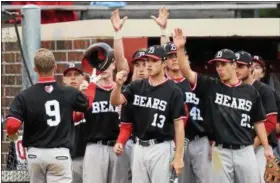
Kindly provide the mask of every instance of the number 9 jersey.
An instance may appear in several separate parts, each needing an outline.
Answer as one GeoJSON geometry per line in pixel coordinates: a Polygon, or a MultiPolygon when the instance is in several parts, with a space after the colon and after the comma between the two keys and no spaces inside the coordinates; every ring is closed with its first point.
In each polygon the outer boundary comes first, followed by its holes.
{"type": "Polygon", "coordinates": [[[73,145],[74,127],[72,116],[73,110],[81,112],[85,112],[88,107],[88,101],[85,95],[71,87],[62,86],[56,83],[54,79],[50,81],[41,81],[18,94],[12,102],[8,116],[8,119],[11,118],[15,119],[24,123],[23,130],[23,147],[29,147],[46,148],[65,147],[71,149],[73,145]]]}

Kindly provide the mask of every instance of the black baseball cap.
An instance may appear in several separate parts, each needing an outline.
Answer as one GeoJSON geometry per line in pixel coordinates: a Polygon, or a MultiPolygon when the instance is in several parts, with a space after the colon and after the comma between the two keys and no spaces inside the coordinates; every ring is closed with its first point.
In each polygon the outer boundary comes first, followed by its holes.
{"type": "Polygon", "coordinates": [[[245,51],[239,51],[235,53],[236,55],[236,61],[238,64],[251,65],[252,65],[253,61],[251,54],[245,51]]]}
{"type": "Polygon", "coordinates": [[[165,61],[167,58],[167,54],[165,50],[162,46],[156,45],[154,46],[150,46],[145,53],[144,57],[147,57],[152,58],[156,60],[161,60],[165,61]]]}
{"type": "Polygon", "coordinates": [[[224,62],[231,63],[236,61],[236,56],[234,52],[232,50],[228,49],[221,49],[223,50],[219,50],[215,55],[215,58],[210,60],[209,62],[208,60],[208,64],[210,64],[217,61],[220,62],[224,62]]]}
{"type": "Polygon", "coordinates": [[[144,56],[146,51],[144,50],[138,50],[133,54],[131,62],[133,65],[136,61],[140,60],[144,60],[144,57],[142,56],[144,56]]]}
{"type": "Polygon", "coordinates": [[[79,72],[83,75],[83,69],[81,64],[72,62],[71,63],[67,63],[64,70],[63,75],[65,75],[68,71],[73,70],[75,70],[79,72]]]}
{"type": "MultiPolygon", "coordinates": [[[[163,46],[167,54],[167,55],[172,54],[177,54],[177,48],[173,42],[169,42],[163,45],[163,46]]],[[[186,50],[185,53],[186,54],[187,54],[186,50]]]]}
{"type": "Polygon", "coordinates": [[[165,46],[163,46],[167,54],[177,53],[177,48],[173,42],[169,42],[165,44],[163,45],[165,46]]]}
{"type": "Polygon", "coordinates": [[[252,59],[253,59],[253,62],[256,62],[259,63],[264,69],[266,64],[265,63],[265,62],[262,57],[258,56],[259,55],[254,55],[252,59]]]}

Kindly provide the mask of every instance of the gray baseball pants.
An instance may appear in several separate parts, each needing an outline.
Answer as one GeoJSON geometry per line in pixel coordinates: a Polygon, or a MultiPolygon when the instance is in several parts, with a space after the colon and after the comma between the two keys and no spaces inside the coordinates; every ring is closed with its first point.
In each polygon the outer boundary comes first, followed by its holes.
{"type": "Polygon", "coordinates": [[[72,169],[73,175],[73,182],[71,183],[82,183],[83,181],[83,163],[84,157],[76,157],[78,158],[74,158],[72,159],[72,163],[73,171],[72,169]]]}
{"type": "Polygon", "coordinates": [[[40,148],[30,147],[27,151],[27,158],[28,170],[30,178],[30,183],[70,183],[72,182],[71,157],[69,151],[69,149],[65,148],[40,148]]]}
{"type": "Polygon", "coordinates": [[[134,154],[132,174],[133,175],[132,179],[132,183],[169,183],[171,172],[170,166],[173,159],[175,146],[173,141],[167,141],[157,144],[155,144],[145,147],[136,143],[134,146],[134,154]]]}
{"type": "Polygon", "coordinates": [[[275,147],[273,151],[275,156],[276,156],[276,158],[280,159],[280,138],[277,143],[277,147],[275,147]]]}
{"type": "Polygon", "coordinates": [[[114,147],[100,144],[88,143],[86,149],[84,158],[83,171],[83,183],[94,183],[92,182],[101,183],[128,183],[128,170],[129,164],[128,157],[125,152],[121,156],[117,156],[113,149],[114,147]]]}
{"type": "MultiPolygon", "coordinates": [[[[264,154],[264,149],[262,145],[258,146],[255,150],[256,158],[258,163],[261,180],[261,183],[265,183],[264,175],[266,167],[266,158],[264,154]]],[[[271,149],[272,151],[272,147],[270,147],[271,149]]]]}
{"type": "Polygon", "coordinates": [[[129,183],[133,182],[132,181],[132,174],[133,158],[133,149],[134,145],[133,140],[129,139],[126,143],[125,147],[125,151],[129,159],[128,176],[129,183]]]}
{"type": "Polygon", "coordinates": [[[211,181],[211,170],[210,172],[211,166],[210,152],[211,148],[207,137],[201,137],[203,138],[199,138],[189,141],[188,145],[184,154],[184,168],[182,172],[182,174],[178,179],[178,183],[210,183],[211,181]]]}
{"type": "Polygon", "coordinates": [[[213,170],[212,179],[212,183],[260,183],[260,175],[257,161],[254,150],[252,145],[235,150],[228,149],[218,146],[213,148],[212,161],[212,172],[213,170]]]}

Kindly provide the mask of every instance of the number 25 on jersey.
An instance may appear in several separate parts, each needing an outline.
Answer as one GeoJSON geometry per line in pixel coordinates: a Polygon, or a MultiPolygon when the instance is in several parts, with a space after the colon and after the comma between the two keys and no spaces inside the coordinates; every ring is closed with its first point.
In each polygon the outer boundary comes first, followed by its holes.
{"type": "Polygon", "coordinates": [[[242,115],[241,124],[239,124],[243,127],[248,128],[253,128],[253,125],[252,127],[250,123],[251,121],[250,116],[246,114],[243,113],[242,115]]]}
{"type": "Polygon", "coordinates": [[[56,100],[50,100],[45,103],[45,109],[46,113],[49,117],[49,119],[47,119],[47,124],[50,126],[56,126],[60,123],[61,119],[60,112],[60,106],[58,101],[56,100]]]}
{"type": "Polygon", "coordinates": [[[154,116],[153,121],[151,125],[155,127],[162,128],[163,128],[166,118],[164,115],[160,115],[157,113],[155,113],[154,116]]]}

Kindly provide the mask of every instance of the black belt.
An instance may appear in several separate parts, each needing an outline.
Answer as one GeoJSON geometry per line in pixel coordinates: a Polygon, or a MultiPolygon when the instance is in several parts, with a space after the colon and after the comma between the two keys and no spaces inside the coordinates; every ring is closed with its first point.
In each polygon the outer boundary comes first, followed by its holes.
{"type": "Polygon", "coordinates": [[[140,138],[135,138],[135,143],[140,145],[146,147],[157,144],[165,142],[163,141],[165,140],[158,139],[144,140],[138,139],[140,138]]]}
{"type": "Polygon", "coordinates": [[[242,145],[228,144],[223,143],[221,144],[215,144],[216,147],[222,147],[223,148],[236,150],[241,149],[249,145],[242,145]]]}
{"type": "Polygon", "coordinates": [[[116,140],[100,140],[98,141],[97,141],[91,142],[95,144],[100,144],[110,146],[114,146],[116,142],[116,140]]]}
{"type": "Polygon", "coordinates": [[[187,138],[191,141],[194,140],[197,140],[201,138],[206,137],[206,134],[198,134],[198,135],[191,137],[187,138]]]}

